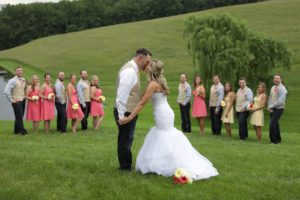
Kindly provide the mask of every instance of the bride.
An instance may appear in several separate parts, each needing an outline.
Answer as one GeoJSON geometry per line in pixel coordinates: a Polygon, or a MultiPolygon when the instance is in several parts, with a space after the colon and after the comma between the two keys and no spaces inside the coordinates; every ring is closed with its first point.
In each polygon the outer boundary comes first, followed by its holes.
{"type": "Polygon", "coordinates": [[[149,99],[152,98],[153,106],[153,113],[155,121],[155,126],[151,128],[145,139],[144,143],[137,157],[136,166],[136,170],[142,172],[143,174],[148,173],[154,173],[165,176],[172,176],[177,168],[184,168],[194,180],[204,179],[218,175],[217,170],[213,167],[211,162],[194,149],[185,135],[180,131],[174,127],[174,113],[167,101],[166,95],[170,92],[169,91],[165,78],[162,74],[163,70],[163,63],[159,60],[153,60],[151,64],[147,69],[150,79],[149,83],[142,99],[131,114],[118,122],[121,124],[125,124],[132,120],[143,108],[149,99]]]}

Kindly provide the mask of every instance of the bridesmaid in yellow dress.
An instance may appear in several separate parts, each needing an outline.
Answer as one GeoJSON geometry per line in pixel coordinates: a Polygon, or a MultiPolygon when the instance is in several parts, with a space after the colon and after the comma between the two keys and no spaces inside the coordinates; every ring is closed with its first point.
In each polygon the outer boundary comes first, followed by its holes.
{"type": "Polygon", "coordinates": [[[224,89],[225,87],[224,103],[225,101],[224,109],[221,120],[222,120],[225,126],[227,132],[227,136],[230,137],[231,137],[232,130],[231,129],[231,124],[235,123],[234,122],[234,113],[233,104],[235,100],[235,94],[233,91],[232,86],[230,82],[227,82],[226,81],[224,89]]]}
{"type": "Polygon", "coordinates": [[[263,110],[266,104],[267,95],[266,94],[266,84],[262,82],[260,82],[257,89],[257,93],[255,97],[254,98],[254,104],[252,109],[251,110],[252,114],[250,122],[253,126],[256,132],[256,133],[259,143],[261,143],[262,132],[261,129],[264,125],[264,114],[263,110]]]}

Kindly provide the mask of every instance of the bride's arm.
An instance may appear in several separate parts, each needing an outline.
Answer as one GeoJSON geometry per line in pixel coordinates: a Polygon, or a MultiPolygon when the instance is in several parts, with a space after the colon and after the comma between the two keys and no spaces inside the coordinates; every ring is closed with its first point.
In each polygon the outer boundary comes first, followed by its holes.
{"type": "Polygon", "coordinates": [[[158,83],[153,81],[149,83],[147,88],[142,99],[139,103],[135,108],[131,114],[127,117],[122,118],[119,122],[120,125],[126,124],[136,117],[137,115],[144,107],[155,91],[158,91],[160,88],[158,83]]]}

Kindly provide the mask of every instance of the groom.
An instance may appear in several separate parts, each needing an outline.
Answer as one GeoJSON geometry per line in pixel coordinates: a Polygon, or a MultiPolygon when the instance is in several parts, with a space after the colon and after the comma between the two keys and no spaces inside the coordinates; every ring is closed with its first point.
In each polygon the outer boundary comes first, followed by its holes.
{"type": "Polygon", "coordinates": [[[141,97],[140,85],[139,72],[144,71],[147,65],[151,60],[151,54],[146,48],[141,48],[137,50],[133,59],[125,64],[120,70],[117,79],[116,86],[117,92],[114,110],[114,115],[118,128],[118,157],[120,165],[120,170],[131,170],[132,159],[131,148],[134,136],[134,132],[137,118],[137,116],[130,122],[121,126],[117,121],[125,116],[129,116],[139,102],[141,97]]]}

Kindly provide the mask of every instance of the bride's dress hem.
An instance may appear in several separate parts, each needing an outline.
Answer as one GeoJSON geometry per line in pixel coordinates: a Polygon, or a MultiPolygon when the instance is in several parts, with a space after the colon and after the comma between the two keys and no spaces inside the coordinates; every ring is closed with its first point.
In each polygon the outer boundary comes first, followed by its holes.
{"type": "Polygon", "coordinates": [[[136,164],[136,171],[139,171],[144,174],[152,173],[168,177],[173,176],[177,168],[183,168],[189,175],[194,180],[208,179],[208,178],[219,175],[217,171],[209,160],[200,154],[191,144],[185,134],[174,127],[174,114],[166,100],[165,96],[155,93],[153,97],[154,117],[156,126],[152,127],[146,136],[144,143],[138,154],[136,164]]]}

